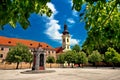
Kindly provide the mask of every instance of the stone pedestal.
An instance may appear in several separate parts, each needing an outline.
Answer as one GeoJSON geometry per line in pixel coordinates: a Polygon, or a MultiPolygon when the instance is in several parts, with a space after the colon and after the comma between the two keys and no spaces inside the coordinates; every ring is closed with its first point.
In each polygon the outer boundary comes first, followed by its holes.
{"type": "Polygon", "coordinates": [[[45,70],[45,61],[46,63],[45,56],[45,52],[41,47],[37,47],[39,48],[34,49],[33,54],[34,54],[33,59],[33,65],[32,70],[45,70]]]}

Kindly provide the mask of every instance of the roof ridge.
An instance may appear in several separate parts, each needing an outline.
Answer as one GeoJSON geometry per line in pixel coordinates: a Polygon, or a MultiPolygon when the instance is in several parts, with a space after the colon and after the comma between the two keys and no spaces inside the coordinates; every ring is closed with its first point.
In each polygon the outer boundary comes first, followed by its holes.
{"type": "Polygon", "coordinates": [[[17,38],[12,38],[1,36],[0,37],[1,38],[3,39],[0,39],[0,44],[3,45],[10,45],[8,46],[12,45],[10,46],[15,46],[17,42],[18,44],[19,42],[28,46],[29,47],[38,47],[39,42],[41,44],[43,48],[47,48],[52,49],[54,48],[52,47],[48,44],[44,42],[40,42],[32,40],[25,39],[17,38]]]}

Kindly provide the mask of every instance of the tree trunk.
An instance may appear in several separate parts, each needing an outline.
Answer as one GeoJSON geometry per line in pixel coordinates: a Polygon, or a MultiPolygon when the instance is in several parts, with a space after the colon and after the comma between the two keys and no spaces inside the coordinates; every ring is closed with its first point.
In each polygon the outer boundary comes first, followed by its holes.
{"type": "Polygon", "coordinates": [[[51,62],[50,64],[50,69],[51,67],[51,62]]]}
{"type": "Polygon", "coordinates": [[[95,61],[95,66],[97,69],[97,65],[95,61]]]}
{"type": "Polygon", "coordinates": [[[114,63],[112,63],[113,69],[115,69],[115,67],[114,63]]]}
{"type": "Polygon", "coordinates": [[[82,69],[83,67],[83,62],[81,65],[82,69]]]}
{"type": "Polygon", "coordinates": [[[19,62],[17,62],[16,68],[17,70],[19,66],[19,62]]]}
{"type": "Polygon", "coordinates": [[[78,64],[79,66],[80,68],[80,63],[78,64]]]}
{"type": "Polygon", "coordinates": [[[29,68],[31,68],[31,63],[32,65],[31,61],[30,64],[29,68]]]}
{"type": "Polygon", "coordinates": [[[93,62],[93,66],[97,68],[97,66],[95,62],[93,62]]]}

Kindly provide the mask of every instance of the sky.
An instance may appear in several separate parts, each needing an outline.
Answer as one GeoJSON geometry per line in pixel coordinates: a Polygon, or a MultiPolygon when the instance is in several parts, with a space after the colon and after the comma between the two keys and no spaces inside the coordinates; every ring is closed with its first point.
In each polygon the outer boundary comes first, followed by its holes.
{"type": "Polygon", "coordinates": [[[62,44],[62,33],[64,29],[64,24],[67,24],[69,33],[70,33],[71,38],[70,43],[71,41],[71,47],[77,44],[81,46],[83,46],[82,45],[86,39],[87,35],[87,32],[84,27],[85,25],[85,23],[80,21],[79,13],[83,11],[77,12],[76,11],[71,9],[72,8],[72,4],[71,0],[51,0],[51,2],[47,3],[48,7],[53,11],[53,13],[51,17],[44,16],[46,15],[41,16],[38,14],[32,13],[29,18],[30,23],[31,25],[25,30],[23,29],[19,23],[18,22],[15,29],[13,28],[8,24],[7,23],[4,27],[4,30],[0,30],[0,36],[3,36],[13,38],[18,38],[23,39],[32,40],[40,42],[44,42],[55,48],[58,47],[60,47],[62,44]]]}

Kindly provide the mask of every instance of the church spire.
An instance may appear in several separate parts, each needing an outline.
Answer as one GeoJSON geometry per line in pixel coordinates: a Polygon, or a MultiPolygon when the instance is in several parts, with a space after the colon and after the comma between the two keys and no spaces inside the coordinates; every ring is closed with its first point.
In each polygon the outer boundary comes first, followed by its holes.
{"type": "Polygon", "coordinates": [[[63,33],[62,38],[62,47],[64,50],[62,51],[66,51],[70,50],[70,35],[68,31],[68,28],[66,24],[64,24],[64,31],[61,33],[63,33]]]}
{"type": "Polygon", "coordinates": [[[69,34],[67,27],[66,23],[65,25],[64,23],[64,28],[63,35],[68,34],[69,34]]]}

